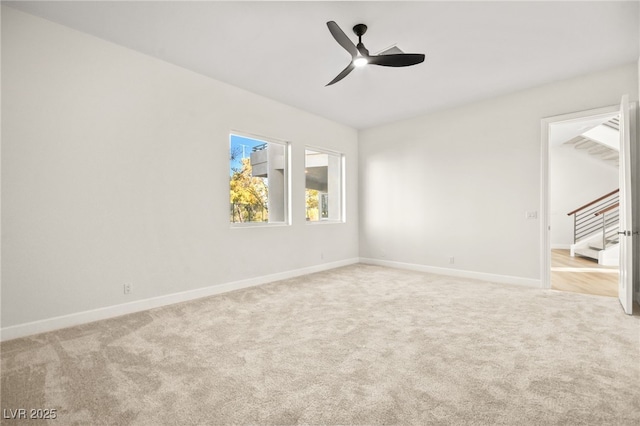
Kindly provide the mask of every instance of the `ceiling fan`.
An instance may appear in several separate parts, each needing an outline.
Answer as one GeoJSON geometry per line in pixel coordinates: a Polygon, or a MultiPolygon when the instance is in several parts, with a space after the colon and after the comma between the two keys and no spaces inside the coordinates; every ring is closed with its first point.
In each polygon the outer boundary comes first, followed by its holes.
{"type": "Polygon", "coordinates": [[[364,24],[358,24],[353,27],[353,31],[358,37],[358,43],[356,46],[333,20],[326,23],[334,39],[353,57],[348,66],[342,71],[330,82],[326,86],[331,85],[341,80],[349,74],[354,68],[368,64],[392,67],[404,67],[418,64],[423,62],[425,58],[424,54],[399,53],[393,54],[371,55],[362,42],[362,36],[367,32],[367,26],[364,24]]]}

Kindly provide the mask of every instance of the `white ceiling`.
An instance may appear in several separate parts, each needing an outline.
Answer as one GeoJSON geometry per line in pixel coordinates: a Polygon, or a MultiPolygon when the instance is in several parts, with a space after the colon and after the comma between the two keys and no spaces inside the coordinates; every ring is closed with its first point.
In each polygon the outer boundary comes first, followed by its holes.
{"type": "Polygon", "coordinates": [[[566,78],[636,61],[640,55],[638,1],[568,2],[473,2],[393,1],[361,2],[290,1],[280,2],[182,2],[93,2],[5,2],[11,6],[130,48],[250,91],[359,129],[414,116],[566,78]],[[349,62],[350,57],[333,39],[326,26],[328,20],[335,20],[355,43],[356,38],[351,29],[356,23],[365,23],[370,28],[362,40],[373,54],[396,44],[405,52],[426,54],[425,63],[404,69],[370,66],[358,69],[333,86],[325,87],[349,62]]]}

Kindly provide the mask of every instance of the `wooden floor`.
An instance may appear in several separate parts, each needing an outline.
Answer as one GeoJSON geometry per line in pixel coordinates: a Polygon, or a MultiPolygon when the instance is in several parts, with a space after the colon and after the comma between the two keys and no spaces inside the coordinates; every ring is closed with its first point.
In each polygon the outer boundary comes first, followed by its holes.
{"type": "Polygon", "coordinates": [[[595,261],[590,259],[577,256],[571,258],[569,250],[557,249],[553,249],[551,257],[551,287],[556,290],[606,296],[617,297],[618,293],[618,282],[619,272],[617,266],[604,266],[600,265],[595,261]]]}

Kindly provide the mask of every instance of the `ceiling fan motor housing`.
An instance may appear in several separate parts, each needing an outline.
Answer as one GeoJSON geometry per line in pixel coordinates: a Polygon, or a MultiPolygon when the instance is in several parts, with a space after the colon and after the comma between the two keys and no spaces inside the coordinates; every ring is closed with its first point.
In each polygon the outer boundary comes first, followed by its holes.
{"type": "Polygon", "coordinates": [[[360,37],[365,34],[367,30],[367,26],[364,24],[358,24],[353,27],[353,29],[354,33],[359,37],[360,37]]]}

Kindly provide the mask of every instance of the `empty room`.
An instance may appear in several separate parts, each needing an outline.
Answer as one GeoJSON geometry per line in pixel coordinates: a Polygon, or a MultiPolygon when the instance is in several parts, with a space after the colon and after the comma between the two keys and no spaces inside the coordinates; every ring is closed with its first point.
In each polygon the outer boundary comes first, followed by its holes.
{"type": "Polygon", "coordinates": [[[3,1],[1,7],[1,144],[0,423],[80,425],[357,424],[511,425],[524,424],[636,425],[640,423],[640,218],[638,110],[640,71],[640,3],[636,1],[446,1],[94,1],[3,1]],[[597,277],[609,279],[604,291],[597,277]]]}

